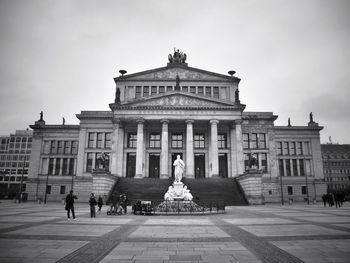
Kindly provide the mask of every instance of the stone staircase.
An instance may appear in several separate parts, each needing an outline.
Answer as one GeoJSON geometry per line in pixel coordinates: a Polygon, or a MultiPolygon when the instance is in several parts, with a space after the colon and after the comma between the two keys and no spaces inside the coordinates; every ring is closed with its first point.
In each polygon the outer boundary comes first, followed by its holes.
{"type": "MultiPolygon", "coordinates": [[[[182,182],[186,185],[191,192],[194,198],[193,201],[201,203],[219,202],[228,205],[246,205],[248,204],[242,191],[238,183],[235,179],[222,178],[208,179],[189,179],[183,178],[182,182]]],[[[124,178],[119,178],[110,193],[109,199],[113,194],[117,195],[126,194],[131,204],[133,204],[138,200],[153,201],[151,202],[159,203],[163,201],[164,195],[168,189],[169,186],[173,183],[173,179],[143,178],[144,179],[124,178]]]]}

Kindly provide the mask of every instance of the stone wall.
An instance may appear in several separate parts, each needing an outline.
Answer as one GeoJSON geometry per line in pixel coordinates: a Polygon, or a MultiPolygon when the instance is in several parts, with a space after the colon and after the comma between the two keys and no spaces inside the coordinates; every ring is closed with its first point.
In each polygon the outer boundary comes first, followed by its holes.
{"type": "Polygon", "coordinates": [[[109,174],[103,173],[105,174],[97,173],[93,173],[93,193],[94,193],[96,197],[101,196],[103,197],[104,202],[106,201],[109,193],[112,188],[117,180],[117,177],[113,176],[109,174]]]}

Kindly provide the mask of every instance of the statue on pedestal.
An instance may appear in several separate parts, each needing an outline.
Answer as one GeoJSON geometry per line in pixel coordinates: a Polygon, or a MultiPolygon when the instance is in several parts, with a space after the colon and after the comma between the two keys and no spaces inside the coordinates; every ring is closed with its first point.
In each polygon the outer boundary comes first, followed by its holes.
{"type": "Polygon", "coordinates": [[[173,165],[175,168],[175,181],[176,183],[180,183],[182,179],[183,174],[185,166],[184,162],[183,161],[182,159],[181,161],[180,155],[177,155],[177,159],[174,161],[173,165]]]}

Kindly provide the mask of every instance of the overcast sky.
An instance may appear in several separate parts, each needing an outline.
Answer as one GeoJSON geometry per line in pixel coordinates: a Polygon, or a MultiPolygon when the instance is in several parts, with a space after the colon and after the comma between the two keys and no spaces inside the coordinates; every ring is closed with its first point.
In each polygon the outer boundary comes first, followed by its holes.
{"type": "Polygon", "coordinates": [[[274,125],[286,125],[289,116],[293,125],[307,125],[310,111],[314,113],[314,120],[325,128],[321,133],[321,142],[327,142],[330,135],[333,142],[350,143],[350,86],[350,1],[326,0],[295,0],[291,1],[275,0],[210,1],[134,0],[93,1],[51,0],[0,0],[0,135],[12,134],[16,129],[25,129],[39,119],[39,114],[42,109],[47,124],[60,124],[64,116],[67,124],[79,124],[75,114],[83,110],[109,110],[108,104],[114,101],[115,87],[113,77],[119,76],[118,70],[124,69],[131,73],[166,66],[168,55],[175,47],[186,53],[189,66],[224,74],[229,70],[236,70],[236,76],[242,79],[240,83],[240,98],[242,103],[247,105],[246,111],[270,111],[279,116],[274,125]]]}

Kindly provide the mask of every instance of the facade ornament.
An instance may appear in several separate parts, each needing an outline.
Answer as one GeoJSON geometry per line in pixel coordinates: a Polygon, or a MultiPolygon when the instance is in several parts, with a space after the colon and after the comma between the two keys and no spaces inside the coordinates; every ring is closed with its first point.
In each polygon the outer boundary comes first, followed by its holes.
{"type": "Polygon", "coordinates": [[[100,152],[97,158],[97,159],[99,162],[99,167],[97,168],[107,170],[109,165],[109,154],[105,152],[100,152]]]}
{"type": "Polygon", "coordinates": [[[43,111],[40,112],[40,117],[39,121],[44,121],[43,118],[43,111]]]}
{"type": "Polygon", "coordinates": [[[180,90],[180,79],[178,75],[176,75],[176,83],[175,90],[180,90]]]}
{"type": "Polygon", "coordinates": [[[313,120],[313,113],[311,111],[309,116],[310,118],[310,123],[311,123],[315,122],[313,120]]]}
{"type": "Polygon", "coordinates": [[[239,94],[239,92],[238,87],[235,92],[235,103],[240,103],[239,94]]]}
{"type": "Polygon", "coordinates": [[[182,179],[183,174],[185,166],[185,164],[181,158],[180,159],[180,155],[177,155],[177,159],[174,161],[173,165],[175,168],[175,181],[176,183],[180,183],[182,179]]]}
{"type": "Polygon", "coordinates": [[[288,127],[291,127],[291,122],[289,117],[288,120],[288,127]]]}
{"type": "Polygon", "coordinates": [[[65,125],[65,119],[66,118],[62,117],[62,125],[65,125]]]}
{"type": "Polygon", "coordinates": [[[253,168],[253,169],[257,167],[258,165],[257,158],[253,155],[250,153],[248,154],[249,158],[248,164],[249,168],[253,168]]]}
{"type": "Polygon", "coordinates": [[[120,90],[117,86],[115,96],[115,103],[120,103],[120,90]]]}
{"type": "Polygon", "coordinates": [[[181,51],[180,53],[179,49],[174,48],[174,53],[173,55],[169,54],[168,57],[169,63],[186,63],[187,55],[181,51]]]}

